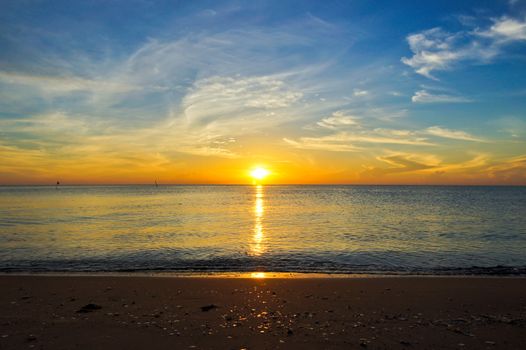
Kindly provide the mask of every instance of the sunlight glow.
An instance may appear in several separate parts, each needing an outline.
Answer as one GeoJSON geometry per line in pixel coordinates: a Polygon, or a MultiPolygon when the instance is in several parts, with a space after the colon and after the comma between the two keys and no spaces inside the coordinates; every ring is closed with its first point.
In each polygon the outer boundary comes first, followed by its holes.
{"type": "Polygon", "coordinates": [[[251,278],[260,279],[262,279],[266,277],[266,273],[264,272],[255,272],[251,273],[251,278]]]}
{"type": "Polygon", "coordinates": [[[250,173],[251,177],[257,180],[261,180],[263,179],[271,173],[266,169],[262,167],[255,167],[250,173]]]}

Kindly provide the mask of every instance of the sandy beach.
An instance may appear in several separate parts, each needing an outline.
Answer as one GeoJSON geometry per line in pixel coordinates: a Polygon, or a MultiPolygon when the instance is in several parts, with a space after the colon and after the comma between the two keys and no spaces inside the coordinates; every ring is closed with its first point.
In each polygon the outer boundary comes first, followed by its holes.
{"type": "Polygon", "coordinates": [[[327,349],[333,348],[404,349],[408,348],[427,349],[447,348],[456,349],[521,349],[526,342],[526,278],[430,277],[332,278],[222,278],[86,276],[9,276],[0,276],[0,295],[0,349],[186,349],[327,349]]]}

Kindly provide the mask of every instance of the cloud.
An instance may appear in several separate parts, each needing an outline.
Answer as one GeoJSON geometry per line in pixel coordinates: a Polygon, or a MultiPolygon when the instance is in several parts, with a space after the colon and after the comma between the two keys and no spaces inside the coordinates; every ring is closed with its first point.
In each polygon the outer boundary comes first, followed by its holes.
{"type": "Polygon", "coordinates": [[[369,92],[366,90],[359,89],[355,88],[353,91],[353,96],[358,97],[363,97],[369,95],[369,92]]]}
{"type": "Polygon", "coordinates": [[[512,137],[517,139],[526,136],[526,121],[519,118],[515,116],[506,116],[487,122],[490,126],[500,132],[503,132],[510,135],[512,137]]]}
{"type": "Polygon", "coordinates": [[[503,161],[497,164],[492,165],[488,169],[489,176],[498,182],[503,182],[522,185],[526,184],[526,155],[520,155],[503,161]]]}
{"type": "Polygon", "coordinates": [[[438,27],[407,36],[407,41],[413,54],[410,58],[405,57],[401,58],[401,62],[411,67],[419,74],[431,79],[438,80],[432,73],[436,71],[443,71],[452,69],[461,62],[488,63],[501,54],[505,45],[513,42],[526,40],[526,22],[503,16],[493,20],[493,24],[487,29],[464,30],[453,33],[447,32],[438,27]]]}
{"type": "Polygon", "coordinates": [[[302,137],[297,141],[287,138],[283,139],[289,144],[297,148],[308,149],[322,149],[328,151],[334,151],[338,152],[347,151],[353,151],[364,148],[356,144],[392,144],[405,145],[428,146],[434,146],[434,144],[427,141],[425,138],[413,136],[415,134],[405,131],[398,131],[392,130],[389,132],[384,129],[376,129],[374,130],[364,131],[360,133],[338,132],[330,135],[315,137],[302,137]]]}
{"type": "Polygon", "coordinates": [[[205,130],[209,133],[216,135],[234,136],[249,133],[262,128],[270,128],[298,117],[295,113],[290,113],[289,108],[299,102],[304,94],[278,78],[271,76],[243,77],[223,77],[217,76],[198,80],[184,97],[181,104],[185,125],[193,129],[198,128],[205,130]]]}
{"type": "Polygon", "coordinates": [[[207,101],[213,101],[213,105],[231,104],[234,103],[242,107],[247,107],[263,109],[273,109],[287,107],[296,102],[304,95],[299,91],[295,91],[291,89],[283,81],[271,76],[238,77],[229,77],[215,76],[197,81],[183,102],[186,108],[207,101]]]}
{"type": "Polygon", "coordinates": [[[461,49],[455,49],[454,44],[459,36],[458,34],[452,34],[445,32],[438,27],[415,34],[409,35],[407,41],[414,55],[410,58],[403,57],[401,61],[405,64],[415,69],[417,73],[432,79],[437,79],[430,73],[435,70],[445,70],[450,68],[452,63],[461,59],[467,54],[461,49]]]}
{"type": "MultiPolygon", "coordinates": [[[[63,50],[60,61],[36,52],[43,62],[53,62],[53,69],[34,64],[35,69],[29,72],[13,63],[0,78],[0,92],[17,97],[16,101],[39,101],[38,112],[25,114],[18,112],[17,120],[2,131],[2,137],[8,132],[10,142],[20,151],[33,140],[38,140],[38,147],[51,158],[62,152],[72,158],[90,154],[92,162],[96,157],[117,159],[146,158],[148,153],[158,154],[169,162],[190,155],[230,158],[253,154],[250,144],[264,138],[269,144],[284,137],[281,125],[293,128],[298,125],[291,123],[302,119],[315,120],[316,130],[359,128],[359,118],[342,110],[342,102],[338,95],[353,94],[356,101],[363,101],[369,91],[355,88],[357,82],[341,79],[335,51],[346,51],[353,40],[342,26],[328,23],[309,15],[302,19],[284,22],[271,28],[243,24],[217,31],[217,27],[188,27],[180,37],[177,33],[161,33],[141,43],[135,41],[115,56],[109,51],[96,56],[88,52],[63,50]],[[319,95],[327,100],[319,102],[319,95]]],[[[325,137],[288,138],[286,143],[297,148],[348,151],[360,149],[351,142],[333,135],[325,137]]],[[[396,136],[376,135],[377,139],[355,134],[361,143],[386,141],[401,142],[396,136]]],[[[219,9],[199,12],[197,20],[209,22],[222,15],[219,9]]],[[[377,66],[374,61],[369,67],[349,68],[356,72],[355,79],[362,80],[361,75],[369,77],[377,66]]],[[[2,94],[0,106],[7,101],[2,94]]]]}
{"type": "Polygon", "coordinates": [[[493,20],[494,24],[487,30],[483,31],[477,31],[476,33],[481,36],[491,38],[501,43],[513,41],[519,41],[526,40],[526,20],[522,21],[504,16],[493,20]]]}
{"type": "Polygon", "coordinates": [[[417,173],[424,173],[434,169],[440,164],[440,160],[435,155],[426,155],[409,153],[395,152],[388,151],[386,155],[376,157],[377,160],[388,165],[387,167],[377,166],[370,166],[360,173],[360,177],[363,179],[372,179],[373,181],[377,181],[385,176],[390,176],[398,174],[417,173]]]}
{"type": "Polygon", "coordinates": [[[335,111],[331,116],[324,118],[320,121],[316,123],[319,126],[330,129],[334,129],[339,127],[343,127],[354,126],[358,125],[358,120],[361,118],[351,115],[347,115],[342,111],[335,111]]]}
{"type": "Polygon", "coordinates": [[[468,141],[481,142],[485,142],[482,139],[475,137],[468,133],[463,131],[457,130],[453,130],[444,128],[437,126],[433,126],[426,129],[425,132],[431,135],[440,137],[445,138],[460,140],[468,141]]]}
{"type": "Polygon", "coordinates": [[[395,108],[391,107],[388,108],[384,107],[369,107],[362,113],[366,114],[367,118],[377,119],[383,122],[391,122],[397,119],[407,117],[409,110],[404,108],[405,109],[396,108],[396,105],[395,108]]]}
{"type": "Polygon", "coordinates": [[[483,169],[487,166],[490,158],[487,154],[476,154],[474,157],[467,160],[456,163],[442,163],[436,167],[435,172],[440,174],[447,173],[457,173],[467,171],[465,170],[483,169]]]}
{"type": "Polygon", "coordinates": [[[415,92],[411,99],[413,103],[462,103],[471,102],[473,101],[464,97],[444,94],[437,94],[431,93],[426,90],[420,90],[415,92]]]}
{"type": "Polygon", "coordinates": [[[419,175],[419,181],[434,183],[447,183],[449,179],[454,179],[458,182],[461,179],[469,179],[473,178],[473,172],[479,175],[480,181],[480,174],[489,174],[488,169],[492,167],[489,156],[485,154],[477,154],[473,157],[459,162],[448,162],[433,154],[409,153],[386,151],[387,155],[380,156],[375,159],[388,164],[388,167],[383,167],[377,166],[373,167],[369,167],[361,173],[361,178],[376,178],[399,174],[406,174],[410,173],[419,175]]]}
{"type": "Polygon", "coordinates": [[[390,173],[411,172],[430,169],[437,167],[437,161],[433,159],[432,161],[426,159],[422,159],[416,155],[408,154],[394,154],[394,155],[378,157],[377,159],[381,161],[385,162],[391,165],[391,168],[383,169],[382,173],[390,173]]]}
{"type": "Polygon", "coordinates": [[[489,154],[477,153],[473,155],[469,152],[470,158],[451,162],[432,154],[396,152],[385,150],[386,154],[375,158],[379,161],[384,163],[388,166],[374,165],[364,166],[365,170],[360,173],[361,182],[381,182],[383,178],[388,184],[394,181],[407,182],[407,178],[413,179],[409,183],[434,183],[438,184],[455,183],[478,184],[500,184],[504,183],[522,185],[526,184],[526,155],[521,155],[505,159],[495,159],[489,154]]]}
{"type": "Polygon", "coordinates": [[[316,150],[335,152],[355,152],[360,150],[361,148],[355,146],[349,143],[349,141],[344,135],[340,134],[321,137],[302,137],[297,141],[287,138],[283,138],[283,142],[284,141],[291,146],[299,149],[316,150]]]}
{"type": "Polygon", "coordinates": [[[407,137],[416,135],[416,132],[409,130],[389,129],[380,128],[376,128],[375,130],[374,128],[374,132],[381,135],[393,136],[400,137],[407,137]]]}
{"type": "Polygon", "coordinates": [[[0,71],[0,82],[11,85],[22,85],[36,88],[45,94],[52,95],[62,95],[81,91],[85,92],[100,93],[104,94],[123,93],[141,89],[141,87],[120,82],[102,79],[90,79],[74,76],[52,76],[34,75],[19,73],[15,73],[0,71]]]}
{"type": "Polygon", "coordinates": [[[200,15],[206,17],[212,17],[217,15],[217,11],[216,11],[212,9],[206,9],[202,11],[201,11],[200,15]]]}
{"type": "Polygon", "coordinates": [[[225,158],[235,158],[239,156],[234,150],[236,143],[236,139],[232,137],[224,137],[215,132],[200,128],[192,128],[180,123],[173,123],[165,121],[154,123],[148,126],[128,129],[123,128],[117,123],[97,117],[85,115],[70,115],[65,112],[53,112],[26,118],[0,120],[0,128],[3,132],[3,141],[22,158],[34,153],[33,149],[38,149],[43,161],[47,159],[56,163],[62,159],[84,159],[89,158],[91,162],[99,163],[98,159],[110,159],[116,163],[131,159],[149,159],[151,153],[170,159],[176,154],[189,154],[201,156],[209,156],[225,158]]]}
{"type": "Polygon", "coordinates": [[[9,117],[11,124],[2,126],[2,137],[8,134],[11,142],[19,144],[39,139],[43,150],[50,151],[51,144],[56,144],[59,139],[48,135],[60,136],[60,144],[71,144],[78,148],[92,145],[97,149],[111,149],[119,139],[123,144],[137,143],[136,152],[141,153],[140,149],[156,150],[162,154],[182,153],[230,158],[239,156],[240,149],[234,150],[236,143],[222,143],[221,140],[256,134],[290,121],[320,111],[324,106],[319,103],[308,108],[304,105],[305,87],[313,88],[318,81],[312,77],[320,72],[321,62],[297,64],[296,54],[280,54],[280,60],[273,59],[282,48],[323,51],[319,45],[311,47],[317,34],[316,27],[305,32],[299,23],[294,26],[286,25],[266,30],[256,27],[245,27],[213,33],[198,31],[170,40],[150,39],[124,57],[107,57],[99,64],[88,56],[75,58],[75,72],[63,61],[56,62],[58,69],[54,71],[39,66],[29,73],[11,67],[9,72],[0,71],[0,107],[16,117],[9,117]],[[113,138],[104,137],[111,131],[113,138]],[[27,113],[29,105],[34,108],[27,113]],[[58,74],[49,75],[50,70],[58,74]]]}
{"type": "MultiPolygon", "coordinates": [[[[30,103],[41,114],[44,102],[77,113],[93,113],[102,114],[109,119],[157,121],[170,115],[181,107],[180,102],[196,84],[215,77],[238,79],[238,75],[246,79],[272,76],[274,80],[290,83],[294,79],[299,85],[313,87],[318,81],[313,81],[313,67],[324,66],[324,54],[331,48],[333,38],[320,44],[316,39],[325,35],[328,29],[310,25],[314,21],[308,17],[293,23],[288,22],[268,28],[248,25],[229,27],[225,30],[213,31],[190,27],[183,35],[160,33],[158,38],[151,37],[144,41],[133,43],[134,50],[119,50],[117,54],[98,47],[92,50],[89,46],[85,51],[73,50],[77,43],[61,42],[60,58],[56,52],[42,51],[32,48],[28,59],[31,63],[30,68],[13,60],[3,66],[0,72],[0,106],[2,110],[8,109],[21,114],[26,112],[30,103]],[[301,51],[306,56],[299,63],[297,51],[301,51]],[[100,55],[92,53],[101,51],[100,55]],[[22,104],[17,101],[27,101],[22,104]]],[[[249,107],[258,107],[282,103],[288,99],[298,99],[298,87],[292,95],[282,97],[262,95],[260,100],[253,98],[249,107]]],[[[271,82],[261,82],[260,87],[268,92],[271,82]]],[[[204,21],[199,14],[196,21],[204,21]]]]}

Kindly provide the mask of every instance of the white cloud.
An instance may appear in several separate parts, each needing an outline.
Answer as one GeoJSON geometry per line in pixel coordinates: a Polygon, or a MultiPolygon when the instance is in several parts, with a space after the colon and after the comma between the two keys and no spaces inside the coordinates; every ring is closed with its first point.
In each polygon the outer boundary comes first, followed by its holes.
{"type": "Polygon", "coordinates": [[[424,138],[420,137],[406,137],[409,135],[397,135],[393,134],[389,135],[385,135],[385,132],[379,132],[372,131],[368,133],[356,134],[351,134],[347,135],[349,141],[352,141],[358,143],[366,143],[389,144],[411,145],[426,146],[432,146],[435,145],[429,142],[424,138]]]}
{"type": "Polygon", "coordinates": [[[501,42],[514,41],[526,40],[526,21],[521,21],[504,16],[498,19],[493,19],[494,23],[488,30],[484,31],[478,31],[477,34],[483,36],[493,38],[501,42]]]}
{"type": "Polygon", "coordinates": [[[283,139],[289,144],[297,148],[308,149],[314,149],[341,152],[344,151],[355,151],[363,148],[355,145],[360,144],[390,144],[407,145],[430,146],[434,146],[434,144],[429,142],[424,138],[415,136],[411,132],[396,130],[387,131],[386,129],[374,129],[376,130],[365,131],[360,133],[338,132],[330,135],[317,137],[302,137],[297,141],[287,138],[283,139]]]}
{"type": "Polygon", "coordinates": [[[501,54],[504,45],[516,41],[526,40],[526,22],[506,17],[493,20],[493,25],[486,29],[466,30],[453,33],[446,32],[440,28],[435,28],[409,35],[407,41],[413,54],[410,58],[404,57],[400,59],[403,63],[413,68],[419,74],[431,79],[437,79],[431,72],[449,70],[461,62],[468,61],[479,63],[489,63],[497,56],[501,54]]]}
{"type": "Polygon", "coordinates": [[[370,93],[366,90],[364,90],[355,88],[353,91],[353,96],[358,97],[363,97],[368,95],[370,93]]]}
{"type": "Polygon", "coordinates": [[[360,150],[361,148],[355,146],[349,143],[345,136],[337,134],[333,135],[321,137],[302,137],[297,141],[286,138],[282,138],[286,143],[298,149],[317,150],[336,152],[355,152],[360,150]]]}
{"type": "Polygon", "coordinates": [[[182,100],[182,106],[185,119],[189,126],[205,128],[216,131],[221,134],[226,133],[230,136],[235,133],[245,133],[259,127],[271,127],[296,117],[294,115],[286,112],[287,108],[298,102],[303,95],[300,91],[294,89],[283,81],[271,76],[245,77],[223,77],[217,76],[197,81],[189,92],[182,100]]]}
{"type": "Polygon", "coordinates": [[[208,17],[213,17],[217,15],[217,11],[216,11],[212,9],[204,9],[200,14],[201,16],[208,17]]]}
{"type": "Polygon", "coordinates": [[[394,136],[399,137],[405,137],[412,136],[416,134],[414,131],[409,130],[389,129],[380,128],[376,128],[375,130],[374,128],[374,132],[380,135],[394,136]]]}
{"type": "Polygon", "coordinates": [[[417,73],[432,79],[436,79],[430,74],[434,70],[444,70],[449,69],[452,63],[461,59],[466,54],[461,51],[453,49],[454,43],[457,39],[458,35],[452,34],[445,32],[439,28],[435,28],[416,34],[409,35],[407,38],[410,48],[414,55],[410,58],[403,57],[401,61],[405,64],[415,69],[417,73]]]}
{"type": "Polygon", "coordinates": [[[458,130],[453,130],[444,128],[437,126],[433,126],[426,129],[425,132],[431,135],[440,137],[445,138],[461,140],[470,141],[483,142],[483,140],[472,135],[466,132],[458,130]]]}
{"type": "Polygon", "coordinates": [[[316,123],[317,125],[325,128],[334,129],[334,128],[352,126],[358,125],[358,117],[351,115],[347,115],[342,111],[335,111],[331,116],[324,118],[320,121],[316,123]]]}
{"type": "Polygon", "coordinates": [[[80,91],[87,92],[107,94],[118,93],[123,93],[141,89],[141,87],[128,84],[121,82],[102,79],[89,79],[72,76],[50,76],[32,75],[20,73],[0,72],[0,81],[7,84],[21,85],[30,86],[39,89],[42,93],[50,95],[62,95],[80,91]]]}
{"type": "Polygon", "coordinates": [[[464,97],[444,94],[435,94],[431,93],[426,90],[420,90],[415,92],[411,99],[413,103],[462,103],[471,102],[471,100],[464,97]]]}

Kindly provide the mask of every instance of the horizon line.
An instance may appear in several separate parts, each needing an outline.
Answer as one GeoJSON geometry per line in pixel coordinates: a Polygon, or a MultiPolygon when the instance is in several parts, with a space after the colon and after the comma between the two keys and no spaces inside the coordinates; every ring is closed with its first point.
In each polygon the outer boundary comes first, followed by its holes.
{"type": "Polygon", "coordinates": [[[458,186],[481,187],[525,187],[526,184],[508,184],[502,183],[498,184],[494,183],[480,184],[450,183],[366,183],[156,183],[90,183],[52,184],[48,184],[38,183],[34,184],[28,183],[21,183],[19,184],[0,184],[0,187],[34,186],[37,187],[64,187],[73,186],[77,187],[86,186],[150,186],[154,187],[159,186],[259,186],[257,185],[264,186],[458,186]]]}

